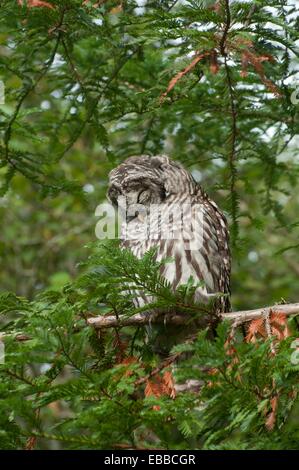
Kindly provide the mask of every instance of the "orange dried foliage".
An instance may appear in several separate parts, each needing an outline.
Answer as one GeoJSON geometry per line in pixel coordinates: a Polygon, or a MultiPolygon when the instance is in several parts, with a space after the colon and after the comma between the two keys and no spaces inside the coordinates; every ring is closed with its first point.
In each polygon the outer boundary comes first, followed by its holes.
{"type": "Polygon", "coordinates": [[[256,342],[258,334],[265,338],[266,334],[264,323],[264,319],[260,318],[261,319],[253,320],[251,321],[249,326],[248,328],[248,332],[246,336],[246,342],[252,342],[252,343],[256,342]]]}
{"type": "Polygon", "coordinates": [[[226,341],[224,345],[224,347],[228,356],[232,356],[236,354],[236,350],[232,344],[233,337],[229,337],[226,341]]]}
{"type": "Polygon", "coordinates": [[[123,11],[123,6],[121,2],[120,4],[115,7],[114,7],[108,12],[111,14],[117,14],[123,11]]]}
{"type": "MultiPolygon", "coordinates": [[[[219,374],[219,372],[218,368],[213,368],[208,371],[208,375],[213,376],[219,374]]],[[[214,384],[218,384],[218,382],[214,382],[211,380],[207,382],[207,387],[211,388],[214,384]]]]}
{"type": "MultiPolygon", "coordinates": [[[[162,377],[157,375],[147,380],[144,392],[145,397],[155,396],[154,397],[158,398],[162,396],[170,396],[173,400],[176,396],[176,392],[175,390],[173,377],[171,371],[165,371],[162,377]]],[[[152,410],[160,410],[160,406],[154,405],[152,410]]]]}
{"type": "Polygon", "coordinates": [[[30,437],[27,441],[26,443],[25,450],[33,450],[35,447],[37,439],[36,437],[30,437]]]}
{"type": "Polygon", "coordinates": [[[173,376],[171,372],[172,371],[165,371],[163,375],[163,380],[166,394],[170,396],[170,397],[174,399],[176,397],[176,393],[175,389],[173,376]]]}
{"type": "MultiPolygon", "coordinates": [[[[281,96],[280,91],[272,81],[266,77],[262,63],[266,61],[275,62],[274,57],[269,54],[259,55],[255,52],[252,41],[242,38],[238,38],[233,41],[227,40],[226,43],[226,49],[241,54],[241,70],[240,74],[242,78],[248,76],[248,65],[251,64],[259,76],[262,82],[268,89],[278,97],[281,96]]],[[[165,92],[160,95],[160,105],[165,98],[176,85],[181,78],[188,74],[204,57],[209,57],[210,61],[210,69],[211,73],[216,74],[218,73],[219,69],[218,57],[216,49],[210,49],[212,50],[202,53],[196,52],[195,58],[191,62],[191,63],[178,73],[171,79],[165,92]]]]}
{"type": "MultiPolygon", "coordinates": [[[[107,0],[100,0],[93,4],[92,5],[93,8],[96,8],[107,2],[107,0]]],[[[87,5],[92,2],[91,1],[91,0],[84,0],[82,4],[83,5],[87,5]]]]}
{"type": "Polygon", "coordinates": [[[277,412],[278,404],[278,397],[276,394],[270,401],[271,407],[271,411],[268,415],[265,424],[266,428],[270,431],[272,431],[274,428],[276,421],[277,412]]]}
{"type": "MultiPolygon", "coordinates": [[[[122,365],[127,366],[138,363],[138,359],[137,358],[133,356],[130,356],[122,360],[119,364],[122,365]]],[[[125,372],[124,375],[125,377],[129,377],[132,376],[133,372],[133,371],[128,368],[125,372]]]]}
{"type": "Polygon", "coordinates": [[[263,55],[259,56],[248,50],[247,50],[242,53],[242,67],[241,76],[243,77],[247,76],[247,67],[250,62],[260,77],[265,86],[273,93],[277,96],[282,95],[274,83],[266,77],[262,63],[266,61],[274,62],[273,56],[269,55],[263,55]]]}
{"type": "MultiPolygon", "coordinates": [[[[164,394],[162,378],[159,375],[152,380],[148,379],[146,383],[146,386],[144,391],[145,397],[147,397],[154,396],[154,397],[158,398],[164,394]]],[[[152,410],[158,411],[160,410],[160,406],[156,405],[154,405],[152,410]]]]}
{"type": "Polygon", "coordinates": [[[61,404],[59,400],[52,402],[47,405],[47,408],[50,409],[54,416],[59,416],[62,410],[61,404]]]}
{"type": "Polygon", "coordinates": [[[145,397],[153,396],[158,398],[159,397],[164,394],[162,378],[158,376],[152,379],[148,379],[146,383],[145,392],[144,390],[145,397]]]}
{"type": "MultiPolygon", "coordinates": [[[[269,318],[268,320],[261,318],[251,321],[248,329],[248,333],[246,337],[246,341],[249,342],[254,343],[260,338],[264,339],[268,337],[269,329],[276,342],[281,341],[291,335],[291,333],[288,326],[287,317],[285,314],[281,313],[270,312],[269,318]],[[266,325],[266,321],[270,322],[266,325]]],[[[274,428],[276,423],[277,413],[279,398],[278,393],[272,397],[270,401],[271,409],[266,418],[265,425],[268,431],[272,431],[274,428]]],[[[271,353],[275,354],[275,349],[273,344],[272,346],[273,352],[271,353]]],[[[275,388],[275,380],[273,383],[273,391],[275,388]]]]}
{"type": "MultiPolygon", "coordinates": [[[[234,336],[231,333],[224,345],[225,351],[226,349],[226,354],[231,357],[231,361],[227,367],[228,371],[232,369],[234,365],[238,364],[240,361],[237,352],[236,348],[233,345],[234,336]]],[[[239,372],[238,372],[235,377],[240,382],[242,382],[242,378],[239,372]]]]}
{"type": "MultiPolygon", "coordinates": [[[[275,336],[276,340],[280,341],[290,336],[291,334],[289,329],[286,315],[279,313],[271,312],[269,319],[271,330],[272,335],[275,336]]],[[[246,339],[247,342],[255,343],[258,338],[264,338],[268,337],[265,324],[265,319],[259,318],[250,322],[246,339]]]]}
{"type": "Polygon", "coordinates": [[[196,56],[189,65],[179,72],[171,79],[169,83],[166,91],[161,95],[160,99],[160,103],[162,103],[164,99],[175,86],[180,79],[191,71],[196,65],[199,62],[206,56],[210,54],[210,51],[209,53],[205,52],[207,53],[197,54],[196,56]]]}
{"type": "Polygon", "coordinates": [[[247,77],[248,73],[247,68],[248,70],[248,63],[249,63],[247,55],[244,52],[242,55],[241,65],[242,69],[240,73],[241,77],[243,78],[247,77]]]}
{"type": "MultiPolygon", "coordinates": [[[[54,6],[48,2],[39,0],[27,0],[26,4],[28,7],[29,8],[42,7],[52,9],[54,9],[54,6]]],[[[23,6],[24,4],[24,0],[18,0],[18,5],[23,6]]]]}
{"type": "Polygon", "coordinates": [[[218,14],[220,13],[222,8],[221,3],[220,1],[216,1],[214,5],[208,7],[208,9],[209,9],[216,12],[218,14]]]}
{"type": "Polygon", "coordinates": [[[217,58],[217,52],[214,50],[212,50],[210,56],[210,70],[212,74],[217,74],[219,70],[219,66],[217,58]]]}

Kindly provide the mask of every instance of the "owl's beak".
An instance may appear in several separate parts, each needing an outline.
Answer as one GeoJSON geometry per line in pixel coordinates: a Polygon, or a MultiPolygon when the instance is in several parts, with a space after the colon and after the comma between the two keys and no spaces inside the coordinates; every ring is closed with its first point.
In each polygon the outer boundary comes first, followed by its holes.
{"type": "Polygon", "coordinates": [[[126,218],[126,222],[128,223],[135,219],[137,217],[135,215],[131,216],[133,215],[127,215],[126,218]]]}
{"type": "Polygon", "coordinates": [[[128,223],[133,220],[136,219],[142,223],[146,222],[145,221],[145,215],[141,213],[136,211],[137,212],[133,215],[127,215],[126,219],[127,223],[128,223]]]}
{"type": "Polygon", "coordinates": [[[137,218],[140,222],[144,223],[145,219],[144,215],[143,214],[139,212],[137,216],[137,218]]]}

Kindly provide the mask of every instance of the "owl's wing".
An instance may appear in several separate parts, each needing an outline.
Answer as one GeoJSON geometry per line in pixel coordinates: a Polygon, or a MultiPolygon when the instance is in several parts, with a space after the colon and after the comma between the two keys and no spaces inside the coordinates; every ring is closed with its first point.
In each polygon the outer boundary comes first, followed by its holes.
{"type": "Polygon", "coordinates": [[[229,246],[229,235],[226,218],[220,210],[215,202],[211,200],[205,195],[202,202],[203,206],[203,220],[202,243],[200,250],[208,265],[208,269],[213,279],[213,292],[222,292],[227,295],[225,297],[219,298],[219,310],[224,311],[230,311],[230,284],[231,258],[229,246]]]}

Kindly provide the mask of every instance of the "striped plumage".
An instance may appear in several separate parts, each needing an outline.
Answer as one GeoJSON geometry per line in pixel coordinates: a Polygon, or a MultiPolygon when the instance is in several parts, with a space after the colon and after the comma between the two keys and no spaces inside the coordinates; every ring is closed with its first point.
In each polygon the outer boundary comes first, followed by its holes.
{"type": "MultiPolygon", "coordinates": [[[[130,157],[110,173],[108,196],[114,204],[121,195],[131,211],[128,223],[122,226],[122,246],[130,248],[137,257],[142,257],[145,252],[154,246],[158,247],[157,254],[158,259],[170,257],[174,260],[163,265],[160,272],[170,283],[174,289],[187,282],[191,275],[195,281],[203,281],[204,286],[197,289],[195,301],[205,302],[214,293],[230,294],[230,257],[226,219],[215,203],[211,200],[189,173],[178,163],[163,155],[152,157],[144,155],[136,157],[130,157]],[[183,227],[183,233],[174,234],[173,238],[167,239],[167,235],[173,228],[173,218],[178,212],[178,205],[183,209],[179,218],[183,227]],[[145,208],[145,213],[141,214],[139,208],[136,204],[142,204],[145,208]],[[149,210],[151,206],[154,217],[149,218],[149,210]]],[[[217,299],[216,306],[217,312],[230,310],[229,295],[217,299]]],[[[140,306],[148,301],[142,294],[136,301],[140,306]]]]}

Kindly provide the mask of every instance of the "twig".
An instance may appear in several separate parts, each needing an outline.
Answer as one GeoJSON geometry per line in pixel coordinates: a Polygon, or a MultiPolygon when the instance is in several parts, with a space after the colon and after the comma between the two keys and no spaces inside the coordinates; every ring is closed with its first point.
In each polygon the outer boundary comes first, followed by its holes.
{"type": "Polygon", "coordinates": [[[19,333],[14,335],[14,333],[1,333],[0,331],[0,341],[3,341],[6,337],[13,336],[14,336],[14,340],[19,342],[23,342],[28,341],[32,339],[33,338],[24,333],[19,333]]]}
{"type": "MultiPolygon", "coordinates": [[[[23,103],[30,93],[35,89],[38,84],[44,77],[52,65],[60,43],[61,37],[61,32],[59,31],[54,47],[50,56],[44,67],[42,69],[35,81],[30,84],[31,85],[26,86],[20,96],[19,102],[18,102],[14,111],[9,121],[8,121],[4,136],[5,152],[5,159],[17,170],[16,166],[9,156],[9,145],[11,138],[13,125],[17,119],[23,103]]],[[[61,15],[58,27],[62,25],[65,13],[65,9],[63,9],[61,15]]]]}
{"type": "Polygon", "coordinates": [[[70,54],[66,41],[62,38],[62,45],[64,49],[65,53],[65,56],[68,62],[71,69],[73,75],[75,79],[79,84],[84,95],[86,100],[88,99],[88,94],[86,91],[82,78],[75,65],[70,54]]]}
{"type": "Polygon", "coordinates": [[[223,320],[236,321],[238,325],[251,321],[258,318],[263,318],[266,311],[272,311],[278,314],[283,314],[287,316],[299,314],[299,303],[293,303],[291,304],[287,304],[275,305],[268,307],[264,307],[252,310],[240,311],[225,313],[221,314],[221,319],[223,320]]]}
{"type": "Polygon", "coordinates": [[[86,118],[81,124],[65,147],[61,153],[59,157],[60,159],[64,157],[69,150],[70,150],[81,135],[84,130],[86,126],[90,121],[93,116],[100,101],[112,82],[116,79],[118,75],[121,70],[125,65],[137,52],[138,48],[136,47],[131,53],[123,57],[118,63],[112,73],[109,79],[105,84],[105,85],[99,93],[97,97],[95,97],[93,102],[91,106],[89,107],[86,118]]]}
{"type": "MultiPolygon", "coordinates": [[[[118,320],[115,316],[98,316],[89,318],[87,322],[90,326],[94,326],[96,328],[109,328],[118,326],[122,327],[127,326],[140,326],[149,324],[160,323],[165,323],[165,316],[161,314],[162,315],[153,315],[145,313],[139,313],[128,317],[121,316],[118,320]]],[[[171,315],[167,314],[167,323],[174,325],[180,325],[185,324],[189,321],[192,321],[192,317],[189,315],[179,315],[175,314],[171,315]]]]}
{"type": "Polygon", "coordinates": [[[23,382],[32,387],[35,387],[35,385],[28,377],[24,377],[17,374],[17,373],[10,371],[12,370],[6,369],[5,372],[8,375],[14,378],[23,382]]]}
{"type": "Polygon", "coordinates": [[[224,30],[219,45],[220,52],[224,59],[224,66],[229,95],[229,103],[231,118],[231,133],[229,140],[230,147],[228,157],[228,163],[230,174],[230,188],[231,200],[232,230],[232,241],[235,245],[238,236],[237,213],[238,207],[235,187],[237,176],[237,171],[235,165],[237,133],[237,111],[231,74],[228,64],[228,55],[226,49],[226,44],[229,31],[231,24],[231,18],[229,0],[225,0],[224,5],[226,18],[224,30]]]}
{"type": "Polygon", "coordinates": [[[172,4],[166,9],[167,12],[171,12],[170,11],[178,2],[178,0],[174,0],[172,4]]]}
{"type": "Polygon", "coordinates": [[[153,123],[154,125],[155,116],[152,116],[149,120],[148,124],[144,137],[141,142],[141,147],[140,151],[141,155],[145,152],[146,146],[149,139],[150,134],[152,129],[153,123]]]}
{"type": "Polygon", "coordinates": [[[226,20],[224,28],[222,37],[220,41],[219,47],[220,49],[221,55],[226,56],[226,52],[225,48],[226,46],[226,42],[228,34],[231,24],[231,18],[229,4],[229,0],[225,0],[224,5],[225,3],[225,10],[226,20]]]}
{"type": "Polygon", "coordinates": [[[275,349],[274,343],[272,339],[272,331],[270,319],[270,314],[271,316],[272,310],[270,309],[266,309],[264,314],[265,322],[265,327],[268,338],[270,338],[270,346],[272,354],[275,355],[276,352],[275,349]]]}
{"type": "Polygon", "coordinates": [[[150,372],[147,376],[143,377],[140,378],[135,381],[135,386],[138,386],[142,384],[147,382],[148,380],[156,375],[164,369],[176,361],[179,356],[182,355],[182,351],[172,355],[165,360],[158,366],[150,372]]]}

